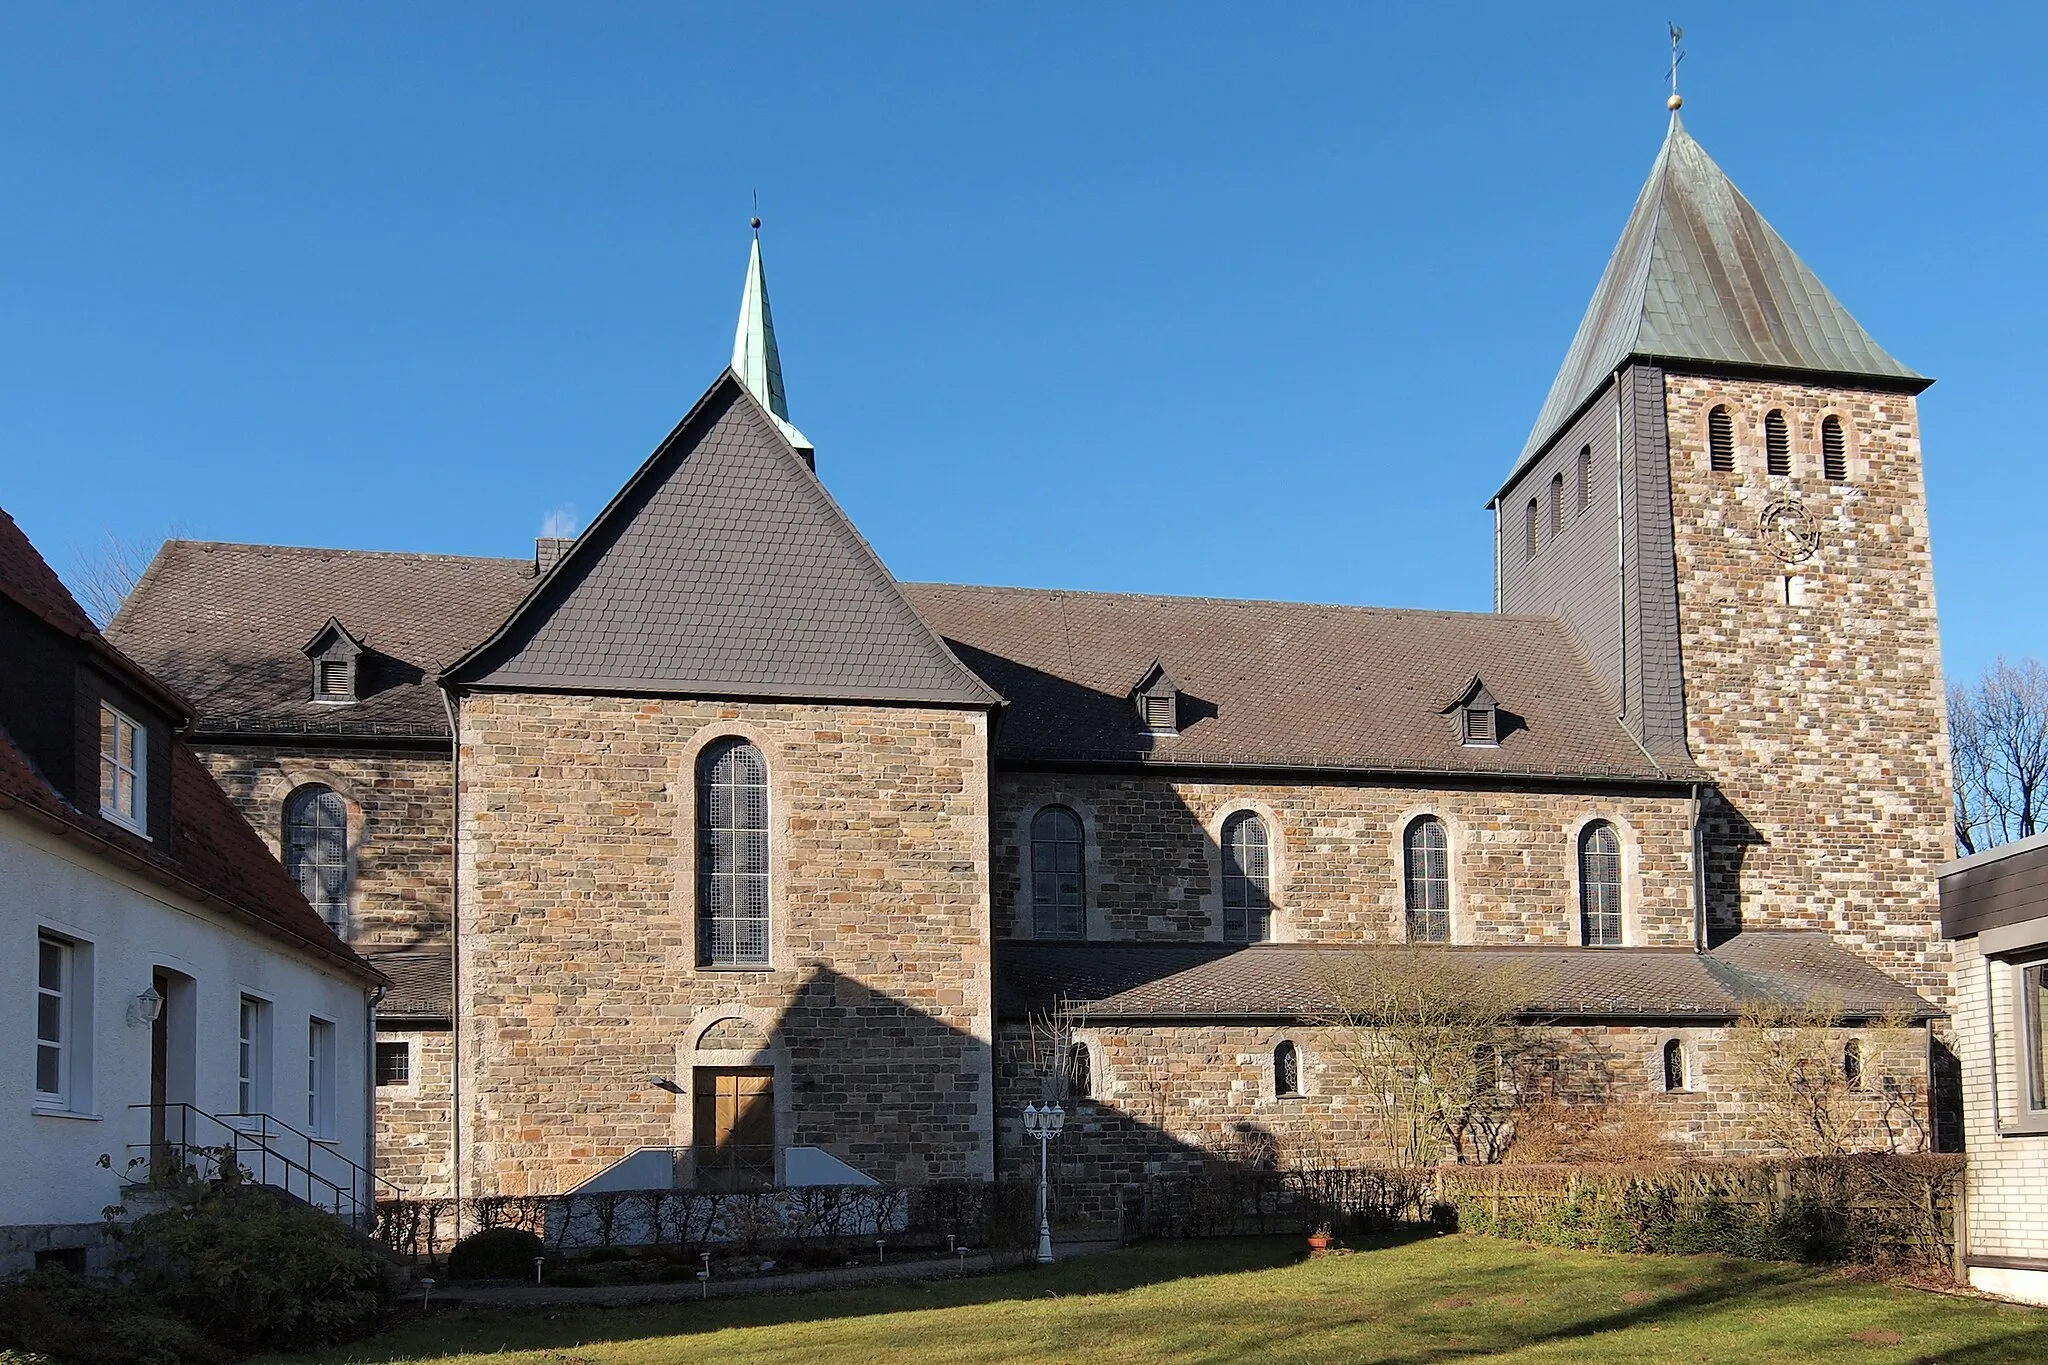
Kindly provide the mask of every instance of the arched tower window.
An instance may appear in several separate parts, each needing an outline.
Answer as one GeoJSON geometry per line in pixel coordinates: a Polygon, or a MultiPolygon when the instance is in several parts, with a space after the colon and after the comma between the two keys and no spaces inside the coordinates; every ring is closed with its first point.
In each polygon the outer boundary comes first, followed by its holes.
{"type": "Polygon", "coordinates": [[[1864,1066],[1860,1041],[1852,1040],[1845,1045],[1843,1059],[1843,1073],[1846,1084],[1851,1090],[1860,1090],[1863,1084],[1864,1066]]]}
{"type": "Polygon", "coordinates": [[[1263,820],[1254,812],[1240,811],[1227,818],[1222,828],[1222,894],[1224,939],[1234,942],[1264,942],[1270,937],[1271,904],[1270,891],[1270,859],[1267,830],[1263,820]]]}
{"type": "Polygon", "coordinates": [[[1597,820],[1586,827],[1580,835],[1578,855],[1579,860],[1582,943],[1586,946],[1620,946],[1622,939],[1620,843],[1613,825],[1597,820]]]}
{"type": "Polygon", "coordinates": [[[1407,936],[1410,942],[1446,943],[1450,938],[1450,923],[1447,831],[1441,820],[1425,815],[1411,822],[1404,835],[1404,876],[1407,936]]]}
{"type": "Polygon", "coordinates": [[[1591,504],[1593,476],[1593,453],[1589,443],[1579,452],[1577,468],[1576,513],[1584,513],[1591,504]]]}
{"type": "Polygon", "coordinates": [[[1735,465],[1733,427],[1731,414],[1726,406],[1716,406],[1709,412],[1708,421],[1710,468],[1715,473],[1729,473],[1734,471],[1735,465]]]}
{"type": "Polygon", "coordinates": [[[698,764],[698,871],[700,958],[707,965],[767,965],[769,961],[769,843],[767,775],[760,752],[746,740],[729,739],[707,747],[698,764]]]}
{"type": "Polygon", "coordinates": [[[1086,931],[1084,877],[1084,835],[1080,818],[1069,808],[1055,805],[1042,808],[1034,815],[1031,828],[1031,896],[1035,938],[1084,938],[1086,931]]]}
{"type": "Polygon", "coordinates": [[[1680,1091],[1686,1088],[1685,1056],[1682,1043],[1674,1038],[1663,1045],[1662,1054],[1663,1088],[1667,1091],[1680,1091]]]}
{"type": "Polygon", "coordinates": [[[1087,1044],[1076,1042],[1069,1045],[1066,1056],[1066,1090],[1069,1097],[1076,1098],[1090,1098],[1093,1094],[1092,1064],[1087,1044]]]}
{"type": "Polygon", "coordinates": [[[1790,476],[1792,470],[1787,419],[1782,411],[1773,409],[1765,418],[1765,437],[1768,475],[1790,476]]]}
{"type": "Polygon", "coordinates": [[[292,793],[285,806],[285,865],[301,893],[336,933],[345,935],[349,880],[346,806],[342,798],[327,786],[311,784],[292,793]]]}
{"type": "Polygon", "coordinates": [[[1530,498],[1525,510],[1525,560],[1532,559],[1537,554],[1539,547],[1539,512],[1537,499],[1530,498]]]}
{"type": "Polygon", "coordinates": [[[1847,479],[1847,463],[1845,433],[1840,419],[1832,414],[1822,418],[1821,435],[1824,477],[1831,481],[1841,481],[1847,479]]]}
{"type": "Polygon", "coordinates": [[[1300,1057],[1296,1044],[1290,1040],[1283,1040],[1276,1045],[1273,1056],[1274,1091],[1277,1098],[1301,1095],[1300,1057]]]}
{"type": "Polygon", "coordinates": [[[1550,537],[1554,541],[1560,536],[1564,522],[1564,477],[1561,471],[1553,475],[1550,485],[1550,537]]]}

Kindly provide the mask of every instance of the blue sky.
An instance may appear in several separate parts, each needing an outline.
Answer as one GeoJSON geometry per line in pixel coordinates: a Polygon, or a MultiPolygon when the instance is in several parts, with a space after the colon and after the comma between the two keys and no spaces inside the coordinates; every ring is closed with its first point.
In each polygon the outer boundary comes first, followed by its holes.
{"type": "MultiPolygon", "coordinates": [[[[793,418],[818,445],[820,473],[900,578],[1480,609],[1490,605],[1489,496],[1517,453],[1663,132],[1665,6],[1093,5],[441,5],[7,6],[0,22],[0,500],[63,573],[112,533],[520,555],[552,509],[588,519],[713,378],[728,356],[756,188],[793,418]]],[[[1687,5],[1686,124],[1882,344],[1938,382],[1921,404],[1948,672],[1970,677],[1996,654],[2048,654],[2048,607],[2025,584],[2048,482],[2040,398],[2048,358],[2039,54],[2048,44],[2048,7],[1687,5]]]]}

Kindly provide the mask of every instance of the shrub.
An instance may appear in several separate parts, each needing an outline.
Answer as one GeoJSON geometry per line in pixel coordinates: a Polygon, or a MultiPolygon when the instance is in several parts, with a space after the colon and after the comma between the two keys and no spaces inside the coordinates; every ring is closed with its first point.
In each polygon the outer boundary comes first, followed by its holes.
{"type": "Polygon", "coordinates": [[[448,1257],[447,1270],[450,1279],[457,1281],[504,1279],[531,1280],[534,1260],[546,1257],[546,1246],[539,1235],[513,1227],[492,1227],[469,1235],[455,1244],[448,1257]]]}
{"type": "Polygon", "coordinates": [[[229,1359],[229,1353],[147,1299],[105,1281],[80,1279],[64,1271],[46,1269],[0,1284],[0,1365],[216,1365],[229,1359]]]}

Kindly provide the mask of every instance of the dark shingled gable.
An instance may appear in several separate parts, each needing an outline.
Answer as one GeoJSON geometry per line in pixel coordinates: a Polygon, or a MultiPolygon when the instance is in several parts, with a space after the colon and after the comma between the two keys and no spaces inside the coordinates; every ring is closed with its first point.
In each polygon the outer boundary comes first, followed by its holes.
{"type": "MultiPolygon", "coordinates": [[[[1896,1015],[1917,1020],[1942,1017],[1928,1002],[1816,931],[1749,931],[1707,954],[1681,949],[1594,949],[1458,947],[1444,950],[1455,964],[1507,969],[1528,985],[1528,1019],[1590,1019],[1692,1022],[1733,1020],[1752,1004],[1828,1005],[1846,1019],[1896,1015]]],[[[1398,959],[1402,948],[1370,945],[1073,944],[1009,941],[995,944],[996,1012],[1004,1018],[1023,1018],[1065,1004],[1085,1007],[1089,1021],[1251,1019],[1311,1022],[1335,1013],[1345,975],[1372,960],[1398,959]]]]}
{"type": "Polygon", "coordinates": [[[451,681],[469,687],[884,701],[987,707],[1001,700],[955,658],[900,593],[894,580],[803,460],[735,376],[728,370],[594,522],[531,598],[496,635],[448,671],[451,681]]]}

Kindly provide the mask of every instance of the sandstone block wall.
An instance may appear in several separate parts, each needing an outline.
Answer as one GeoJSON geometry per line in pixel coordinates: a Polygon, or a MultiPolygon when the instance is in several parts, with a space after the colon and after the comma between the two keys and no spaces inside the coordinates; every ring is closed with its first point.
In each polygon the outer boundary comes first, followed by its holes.
{"type": "Polygon", "coordinates": [[[1945,704],[1915,401],[1906,395],[1670,374],[1665,380],[1688,745],[1723,797],[1709,817],[1709,912],[1718,935],[1759,924],[1822,929],[1937,1003],[1948,999],[1948,952],[1938,938],[1936,870],[1953,852],[1945,704]],[[1770,551],[1774,537],[1760,521],[1767,507],[1789,499],[1804,505],[1819,536],[1812,557],[1790,563],[1770,551]],[[1730,475],[1710,472],[1707,448],[1708,413],[1726,403],[1734,421],[1737,469],[1730,475]],[[1766,473],[1763,420],[1776,407],[1789,418],[1793,473],[1766,473]],[[1845,424],[1849,477],[1839,482],[1822,477],[1820,424],[1831,413],[1845,424]]]}
{"type": "Polygon", "coordinates": [[[993,1169],[986,714],[953,710],[504,694],[465,697],[461,710],[460,977],[462,981],[464,1186],[468,1194],[566,1191],[640,1148],[688,1148],[692,1106],[649,1082],[668,1077],[687,1092],[693,1065],[749,1063],[774,1067],[777,1147],[814,1146],[882,1180],[985,1177],[993,1169]],[[772,967],[766,971],[699,968],[695,914],[695,769],[703,746],[731,734],[758,745],[770,772],[772,967]],[[752,1053],[731,1048],[734,1035],[767,1040],[752,1053]]]}
{"type": "Polygon", "coordinates": [[[359,950],[373,952],[446,941],[449,926],[452,816],[450,759],[447,750],[372,750],[332,747],[196,743],[193,747],[273,852],[281,857],[285,800],[299,787],[319,783],[340,793],[348,809],[350,849],[353,861],[348,937],[359,950]]]}
{"type": "Polygon", "coordinates": [[[411,1030],[383,1025],[376,1034],[380,1042],[408,1041],[412,1044],[410,1081],[402,1085],[381,1085],[376,1088],[377,1131],[376,1174],[410,1198],[435,1198],[453,1195],[451,1152],[453,1033],[448,1029],[411,1030]]]}
{"type": "Polygon", "coordinates": [[[994,884],[998,934],[1031,937],[1028,867],[1031,817],[1043,804],[1064,803],[1080,815],[1087,834],[1089,937],[1107,939],[1194,940],[1221,938],[1219,844],[1222,822],[1233,810],[1256,809],[1267,826],[1273,866],[1274,936],[1279,941],[1396,941],[1406,933],[1401,842],[1407,824],[1425,812],[1444,820],[1450,840],[1453,941],[1467,943],[1578,943],[1577,832],[1595,817],[1615,823],[1624,847],[1625,941],[1632,945],[1689,946],[1694,932],[1690,801],[1685,792],[1555,789],[1480,790],[1362,782],[1233,784],[1161,777],[1003,771],[994,781],[994,884]]]}

